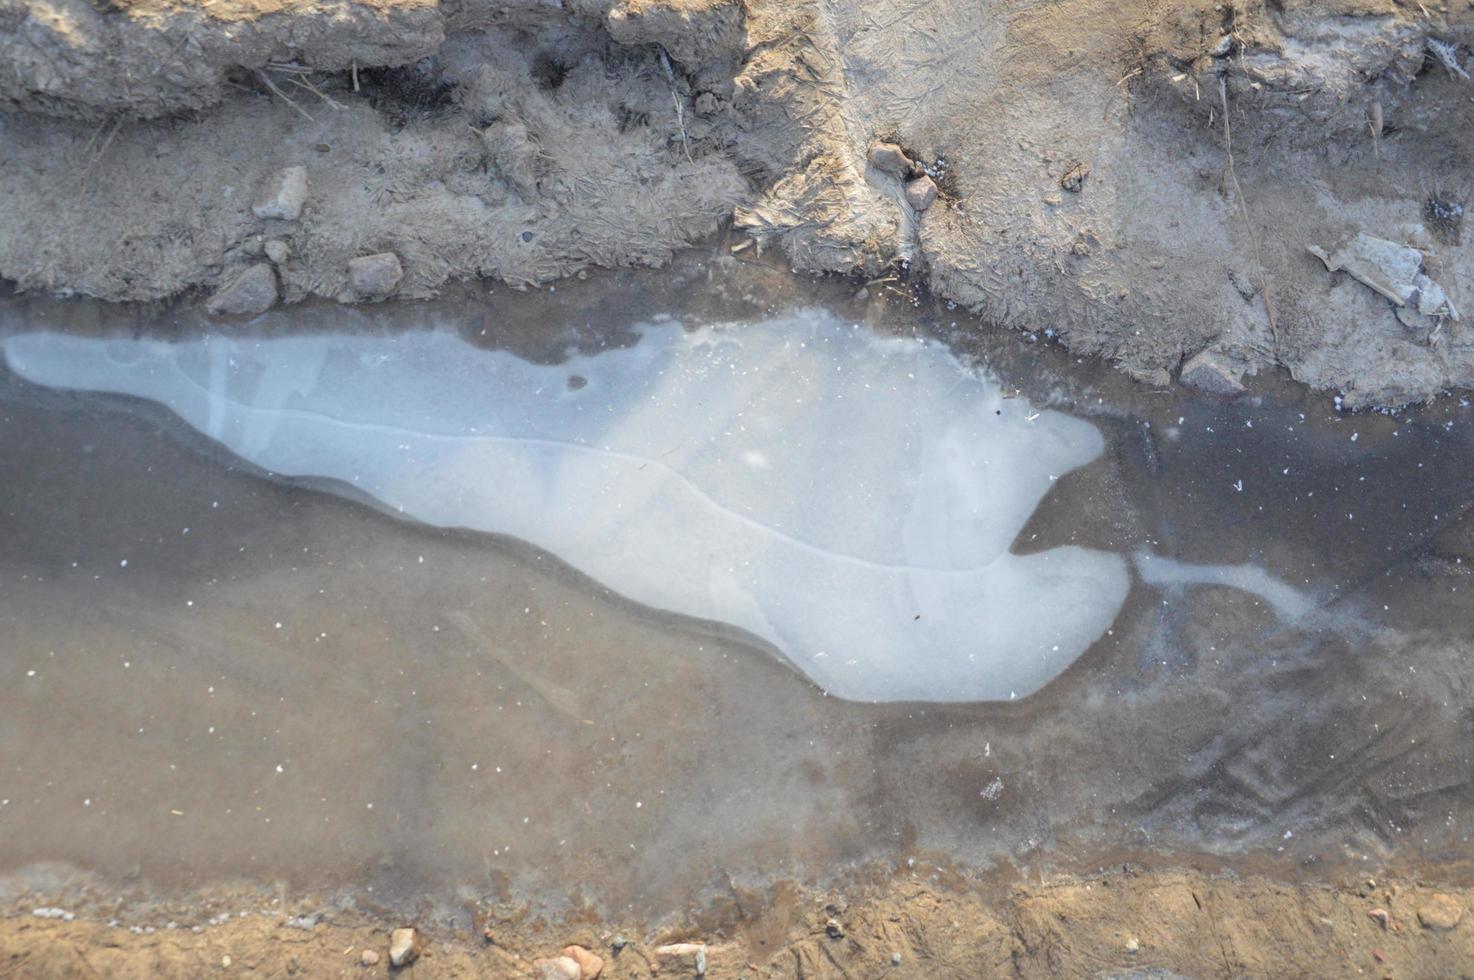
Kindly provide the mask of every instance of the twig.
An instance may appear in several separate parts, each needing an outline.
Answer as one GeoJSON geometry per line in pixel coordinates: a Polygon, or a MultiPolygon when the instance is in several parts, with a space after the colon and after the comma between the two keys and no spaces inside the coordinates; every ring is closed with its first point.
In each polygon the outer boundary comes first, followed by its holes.
{"type": "Polygon", "coordinates": [[[689,162],[695,162],[692,157],[684,119],[683,109],[680,102],[673,70],[666,51],[662,46],[660,52],[660,63],[671,87],[671,92],[684,149],[689,162]]]}
{"type": "MultiPolygon", "coordinates": [[[[95,154],[91,155],[83,169],[78,176],[78,189],[85,187],[87,177],[94,166],[102,159],[121,126],[123,118],[120,114],[115,120],[110,130],[95,154]]],[[[94,133],[84,153],[91,149],[92,143],[96,140],[97,132],[94,133]]]]}
{"type": "Polygon", "coordinates": [[[341,110],[345,107],[327,95],[310,82],[306,77],[297,77],[293,75],[289,75],[287,80],[292,83],[316,95],[334,110],[341,110]]]}
{"type": "Polygon", "coordinates": [[[1250,241],[1258,274],[1260,294],[1263,300],[1272,333],[1277,345],[1280,340],[1276,319],[1267,287],[1267,281],[1257,239],[1245,196],[1237,177],[1232,147],[1231,131],[1226,90],[1226,76],[1219,75],[1220,97],[1224,114],[1225,144],[1229,176],[1238,199],[1250,241]]]}
{"type": "Polygon", "coordinates": [[[360,90],[358,70],[356,59],[352,61],[351,70],[352,90],[357,94],[360,90]]]}
{"type": "Polygon", "coordinates": [[[314,118],[273,83],[264,70],[257,69],[258,76],[269,89],[300,114],[311,122],[315,122],[314,118]]]}

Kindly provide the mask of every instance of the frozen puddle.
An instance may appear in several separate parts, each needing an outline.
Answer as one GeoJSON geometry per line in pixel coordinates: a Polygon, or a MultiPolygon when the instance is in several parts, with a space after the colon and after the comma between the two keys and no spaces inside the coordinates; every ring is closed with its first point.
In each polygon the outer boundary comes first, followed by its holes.
{"type": "Polygon", "coordinates": [[[22,377],[43,385],[126,394],[160,403],[240,456],[276,474],[341,479],[418,521],[512,535],[533,543],[630,598],[654,607],[738,626],[772,643],[826,691],[848,699],[956,701],[1024,697],[1064,670],[1110,625],[1128,593],[1130,574],[1122,556],[1069,546],[1019,557],[1009,547],[1055,479],[1099,455],[1103,438],[1092,424],[1009,398],[938,345],[878,337],[819,312],[771,321],[686,331],[673,321],[645,325],[636,344],[547,366],[474,346],[449,331],[376,336],[326,335],[270,339],[102,340],[38,333],[4,340],[6,363],[22,377]]]}

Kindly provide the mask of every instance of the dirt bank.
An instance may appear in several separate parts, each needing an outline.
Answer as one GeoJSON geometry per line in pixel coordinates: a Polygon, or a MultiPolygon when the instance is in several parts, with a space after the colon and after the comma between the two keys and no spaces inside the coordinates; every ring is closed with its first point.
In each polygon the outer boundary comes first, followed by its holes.
{"type": "Polygon", "coordinates": [[[1187,358],[1205,351],[1213,361],[1201,384],[1279,365],[1315,388],[1342,390],[1351,406],[1405,402],[1474,382],[1474,328],[1447,313],[1474,308],[1470,256],[1460,228],[1468,183],[1474,84],[1462,75],[1474,18],[1464,0],[1432,8],[1383,0],[1265,3],[993,2],[706,0],[424,2],[8,0],[0,12],[0,182],[0,274],[22,288],[134,301],[219,290],[256,265],[249,302],[428,296],[449,279],[484,277],[522,286],[555,282],[590,265],[657,264],[728,222],[806,271],[917,276],[989,324],[1056,332],[1073,351],[1104,357],[1148,384],[1169,384],[1187,358]],[[1443,288],[1448,303],[1395,303],[1308,253],[1310,244],[1330,251],[1357,232],[1418,250],[1398,253],[1443,288]],[[940,199],[918,212],[896,176],[866,162],[876,138],[896,139],[935,180],[940,199]],[[285,167],[305,167],[306,193],[297,209],[252,210],[285,167]],[[389,251],[398,256],[403,278],[353,279],[349,259],[389,251]]]}
{"type": "Polygon", "coordinates": [[[737,894],[726,915],[650,931],[645,925],[622,931],[615,923],[541,923],[507,912],[479,913],[473,908],[440,921],[414,919],[424,939],[419,958],[402,971],[389,970],[389,930],[406,922],[359,910],[327,911],[306,897],[262,894],[219,895],[205,904],[155,909],[143,917],[121,910],[96,920],[55,906],[14,910],[0,921],[0,968],[13,977],[381,976],[538,978],[547,976],[534,964],[575,943],[603,959],[603,978],[693,977],[695,956],[659,952],[671,943],[700,943],[709,980],[812,978],[1059,977],[1137,978],[1285,976],[1465,977],[1474,958],[1474,914],[1468,890],[1433,888],[1410,879],[1348,881],[1342,886],[1293,886],[1262,879],[1184,870],[1149,872],[1117,868],[1087,877],[979,888],[938,882],[933,874],[911,873],[846,897],[783,885],[762,896],[737,894]]]}

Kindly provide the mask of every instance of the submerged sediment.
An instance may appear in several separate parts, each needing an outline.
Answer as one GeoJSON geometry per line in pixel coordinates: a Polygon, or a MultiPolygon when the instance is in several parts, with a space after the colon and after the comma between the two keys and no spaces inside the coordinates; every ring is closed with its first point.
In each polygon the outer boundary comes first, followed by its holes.
{"type": "Polygon", "coordinates": [[[0,274],[22,288],[132,301],[233,289],[248,271],[257,287],[249,303],[216,307],[248,314],[274,293],[289,304],[314,295],[346,301],[428,296],[453,278],[547,285],[592,266],[664,264],[675,250],[728,225],[803,270],[913,279],[993,324],[1054,332],[1072,351],[1106,358],[1146,384],[1170,384],[1186,361],[1214,363],[1210,386],[1231,392],[1246,373],[1281,366],[1312,387],[1340,390],[1351,407],[1424,399],[1447,387],[1474,384],[1474,331],[1453,312],[1474,306],[1462,220],[1474,109],[1463,63],[1471,28],[1465,8],[1429,15],[1389,3],[1246,4],[1172,3],[887,4],[709,0],[447,3],[126,2],[100,7],[81,0],[16,0],[0,12],[0,105],[0,274]],[[1409,247],[1448,304],[1392,300],[1316,259],[1359,233],[1409,247]],[[307,187],[299,214],[255,207],[287,168],[304,168],[307,187]],[[349,264],[366,255],[393,255],[403,274],[366,289],[349,264]],[[896,141],[915,168],[904,175],[874,164],[867,155],[875,141],[896,141]],[[923,176],[937,189],[935,204],[906,190],[923,176]]]}

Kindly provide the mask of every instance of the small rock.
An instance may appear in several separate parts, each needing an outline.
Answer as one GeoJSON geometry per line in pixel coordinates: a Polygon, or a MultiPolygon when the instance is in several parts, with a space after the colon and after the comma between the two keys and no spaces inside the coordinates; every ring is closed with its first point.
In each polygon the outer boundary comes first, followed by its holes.
{"type": "Polygon", "coordinates": [[[247,267],[229,284],[214,294],[207,303],[207,311],[212,314],[227,315],[259,314],[269,309],[276,301],[278,297],[276,277],[272,267],[265,263],[258,263],[247,267]]]}
{"type": "Polygon", "coordinates": [[[1245,391],[1240,372],[1213,352],[1205,350],[1195,355],[1184,364],[1179,374],[1179,381],[1182,385],[1212,394],[1230,396],[1241,394],[1245,391]]]}
{"type": "Polygon", "coordinates": [[[1227,276],[1231,284],[1245,302],[1251,302],[1258,293],[1258,288],[1248,276],[1230,269],[1227,276]]]}
{"type": "Polygon", "coordinates": [[[838,939],[843,938],[845,934],[843,926],[837,919],[832,918],[827,921],[825,929],[827,935],[832,939],[838,939]]]}
{"type": "Polygon", "coordinates": [[[938,189],[934,181],[928,176],[924,175],[907,183],[905,189],[906,200],[913,209],[919,212],[924,212],[936,201],[938,189]]]}
{"type": "Polygon", "coordinates": [[[369,967],[377,965],[380,960],[380,955],[375,951],[366,949],[361,952],[360,959],[361,966],[369,967]]]}
{"type": "Polygon", "coordinates": [[[299,218],[308,193],[307,170],[301,166],[289,166],[275,173],[268,181],[252,210],[259,219],[293,221],[299,218]]]}
{"type": "Polygon", "coordinates": [[[1076,162],[1069,167],[1059,181],[1060,186],[1063,190],[1074,193],[1080,192],[1086,179],[1090,172],[1089,164],[1082,162],[1076,162]]]}
{"type": "Polygon", "coordinates": [[[1388,928],[1390,918],[1389,914],[1385,909],[1379,908],[1375,908],[1368,911],[1368,916],[1378,923],[1384,930],[1388,928]]]}
{"type": "Polygon", "coordinates": [[[707,964],[706,948],[704,944],[690,943],[677,943],[658,947],[653,951],[658,963],[662,969],[670,969],[692,973],[699,977],[705,975],[707,964]]]}
{"type": "Polygon", "coordinates": [[[898,176],[904,176],[912,171],[914,164],[898,144],[887,142],[876,142],[869,147],[868,156],[869,163],[878,170],[898,176]]]}
{"type": "Polygon", "coordinates": [[[1225,57],[1230,54],[1233,48],[1234,41],[1231,35],[1222,35],[1208,51],[1208,54],[1212,57],[1218,58],[1225,57]]]}
{"type": "Polygon", "coordinates": [[[588,949],[578,945],[569,945],[562,950],[562,957],[574,960],[578,965],[580,971],[578,980],[595,980],[602,972],[604,964],[603,959],[588,949]]]}
{"type": "Polygon", "coordinates": [[[229,968],[232,964],[232,958],[228,955],[223,955],[221,959],[221,964],[222,968],[229,968]]]}
{"type": "Polygon", "coordinates": [[[1132,937],[1127,940],[1125,946],[1126,952],[1132,954],[1139,952],[1140,948],[1140,944],[1138,938],[1132,937]]]}
{"type": "Polygon", "coordinates": [[[290,255],[290,249],[286,242],[279,239],[267,240],[264,246],[265,255],[271,262],[279,266],[285,263],[290,255]]]}
{"type": "Polygon", "coordinates": [[[1062,203],[1062,199],[1060,195],[1055,193],[1049,193],[1044,196],[1043,200],[1045,204],[1051,207],[1059,207],[1062,203]]]}
{"type": "Polygon", "coordinates": [[[541,980],[581,980],[581,976],[579,962],[565,955],[553,958],[543,958],[534,961],[532,965],[541,980]]]}
{"type": "Polygon", "coordinates": [[[628,945],[628,941],[623,935],[616,935],[611,941],[611,948],[616,954],[623,950],[628,945]]]}
{"type": "Polygon", "coordinates": [[[420,937],[416,929],[409,927],[395,928],[391,933],[389,953],[391,966],[402,967],[415,960],[420,955],[420,937]]]}
{"type": "Polygon", "coordinates": [[[352,258],[348,264],[350,283],[355,292],[362,296],[385,296],[392,292],[402,279],[403,271],[399,258],[392,251],[352,258]]]}
{"type": "Polygon", "coordinates": [[[892,966],[900,966],[902,963],[902,954],[899,952],[892,952],[890,959],[892,966]]]}
{"type": "Polygon", "coordinates": [[[1465,909],[1454,897],[1447,894],[1440,893],[1431,896],[1426,904],[1418,908],[1417,913],[1418,920],[1424,928],[1441,931],[1451,930],[1459,924],[1465,909]]]}

